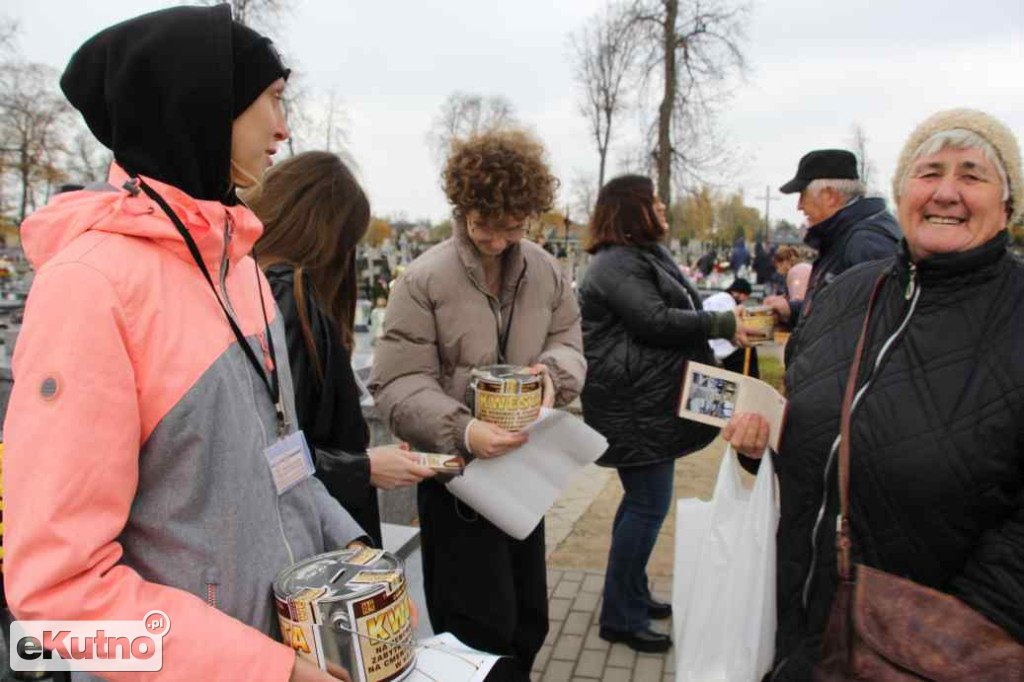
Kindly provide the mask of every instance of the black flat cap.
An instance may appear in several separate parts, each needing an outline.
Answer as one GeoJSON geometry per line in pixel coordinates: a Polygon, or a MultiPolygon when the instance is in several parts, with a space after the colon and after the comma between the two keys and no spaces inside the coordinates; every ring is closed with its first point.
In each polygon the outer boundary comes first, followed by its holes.
{"type": "Polygon", "coordinates": [[[859,179],[856,156],[847,150],[833,149],[811,151],[803,156],[799,163],[796,176],[778,189],[783,194],[797,193],[804,190],[811,181],[818,179],[859,179]]]}

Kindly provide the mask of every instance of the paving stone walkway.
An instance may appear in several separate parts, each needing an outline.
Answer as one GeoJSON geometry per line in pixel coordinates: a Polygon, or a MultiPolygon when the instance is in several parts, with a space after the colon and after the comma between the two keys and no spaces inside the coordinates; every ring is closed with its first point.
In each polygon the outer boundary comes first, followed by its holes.
{"type": "Polygon", "coordinates": [[[545,516],[546,557],[549,558],[559,544],[569,536],[577,522],[601,492],[609,480],[615,475],[613,469],[595,466],[588,466],[580,473],[574,477],[569,487],[559,498],[545,516]]]}
{"type": "MultiPolygon", "coordinates": [[[[611,644],[598,637],[599,616],[604,579],[604,572],[560,569],[549,562],[548,581],[550,629],[546,640],[535,662],[531,677],[534,682],[672,682],[674,678],[674,649],[665,654],[639,654],[621,643],[611,644]]],[[[574,526],[615,473],[610,469],[593,466],[578,475],[545,517],[548,558],[572,531],[574,526]]],[[[658,600],[670,601],[671,596],[671,577],[653,579],[652,590],[658,600]]],[[[654,621],[652,629],[668,633],[671,621],[654,621]]]]}
{"type": "MultiPolygon", "coordinates": [[[[598,623],[604,574],[600,572],[548,569],[548,578],[550,627],[547,639],[536,660],[531,678],[535,682],[672,682],[674,678],[674,649],[665,654],[640,654],[621,643],[611,644],[598,637],[598,623]]],[[[652,586],[656,599],[668,601],[671,596],[671,582],[669,578],[656,578],[652,586]]],[[[652,629],[668,633],[671,621],[653,621],[652,629]]]]}

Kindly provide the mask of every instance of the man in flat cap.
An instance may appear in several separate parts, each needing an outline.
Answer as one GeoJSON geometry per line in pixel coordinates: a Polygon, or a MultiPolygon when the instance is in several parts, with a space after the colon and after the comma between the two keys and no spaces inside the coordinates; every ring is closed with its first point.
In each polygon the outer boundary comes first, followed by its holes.
{"type": "MultiPolygon", "coordinates": [[[[764,302],[776,310],[781,321],[796,330],[801,319],[811,314],[814,297],[841,273],[859,263],[885,258],[895,254],[901,233],[897,220],[886,208],[884,198],[866,197],[865,183],[859,178],[856,155],[846,150],[826,149],[809,152],[800,160],[796,176],[779,189],[784,194],[799,193],[798,209],[806,216],[809,227],[804,242],[818,251],[804,300],[788,300],[781,296],[767,297],[764,302]]],[[[795,332],[786,349],[787,365],[798,349],[797,335],[795,332]]]]}

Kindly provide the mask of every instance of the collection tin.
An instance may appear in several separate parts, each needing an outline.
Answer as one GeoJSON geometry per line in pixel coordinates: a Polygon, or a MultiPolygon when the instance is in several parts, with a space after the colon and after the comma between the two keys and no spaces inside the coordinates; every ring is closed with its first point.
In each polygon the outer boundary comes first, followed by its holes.
{"type": "Polygon", "coordinates": [[[414,669],[415,657],[409,597],[405,577],[404,564],[400,558],[378,549],[362,548],[337,551],[311,557],[284,570],[276,577],[273,587],[277,612],[284,642],[325,671],[331,663],[346,668],[355,682],[391,682],[405,679],[414,669]]]}
{"type": "Polygon", "coordinates": [[[517,431],[536,420],[540,412],[542,401],[542,380],[540,375],[529,373],[524,367],[513,365],[492,365],[475,368],[472,372],[467,394],[467,402],[477,419],[495,424],[509,431],[517,431]]]}

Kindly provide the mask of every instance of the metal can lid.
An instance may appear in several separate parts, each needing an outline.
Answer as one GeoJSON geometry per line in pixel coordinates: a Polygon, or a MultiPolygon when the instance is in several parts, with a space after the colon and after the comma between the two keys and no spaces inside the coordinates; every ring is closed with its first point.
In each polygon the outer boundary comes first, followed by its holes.
{"type": "Polygon", "coordinates": [[[531,384],[536,383],[540,380],[538,376],[527,371],[527,368],[520,365],[506,365],[491,365],[474,368],[471,373],[472,377],[488,381],[502,381],[512,379],[524,384],[531,384]]]}
{"type": "Polygon", "coordinates": [[[286,600],[304,590],[326,588],[329,592],[325,596],[330,599],[355,597],[379,589],[379,585],[372,583],[350,583],[361,571],[384,569],[404,575],[404,564],[400,558],[383,550],[365,549],[345,549],[312,556],[281,571],[274,580],[273,587],[276,598],[286,600]]]}

